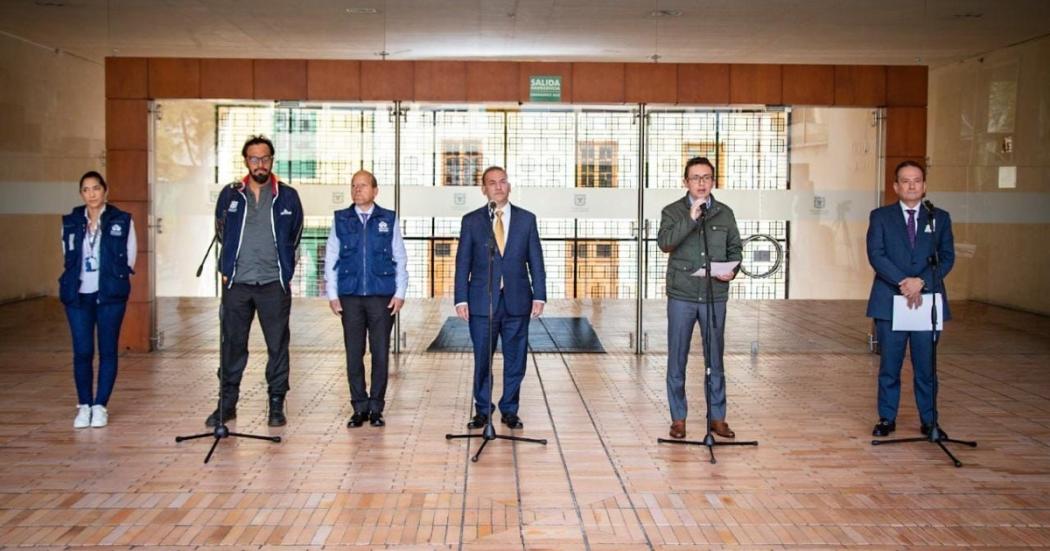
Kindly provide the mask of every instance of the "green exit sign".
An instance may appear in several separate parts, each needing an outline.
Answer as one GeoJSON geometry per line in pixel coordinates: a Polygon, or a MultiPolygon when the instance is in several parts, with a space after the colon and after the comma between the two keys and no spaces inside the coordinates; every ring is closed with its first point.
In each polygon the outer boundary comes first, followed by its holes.
{"type": "Polygon", "coordinates": [[[534,75],[530,76],[529,99],[532,102],[561,102],[561,76],[555,75],[534,75]]]}

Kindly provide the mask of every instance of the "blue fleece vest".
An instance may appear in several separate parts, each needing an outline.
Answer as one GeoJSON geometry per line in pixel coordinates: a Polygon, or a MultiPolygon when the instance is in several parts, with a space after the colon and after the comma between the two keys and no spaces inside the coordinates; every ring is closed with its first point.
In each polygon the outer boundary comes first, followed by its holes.
{"type": "Polygon", "coordinates": [[[361,223],[359,215],[353,206],[335,212],[334,219],[337,236],[340,242],[339,258],[336,266],[338,277],[338,294],[360,296],[393,296],[396,290],[396,266],[392,252],[392,246],[395,227],[395,212],[375,205],[366,226],[361,223]]]}
{"type": "MultiPolygon", "coordinates": [[[[127,245],[131,221],[130,214],[117,208],[108,203],[100,221],[100,237],[99,280],[98,303],[111,303],[127,301],[131,289],[129,276],[133,271],[128,267],[127,245]]],[[[74,303],[78,299],[81,273],[83,266],[82,256],[87,227],[87,220],[85,216],[85,206],[80,206],[73,209],[71,213],[62,217],[63,229],[64,270],[59,279],[59,293],[61,301],[66,304],[74,303]]]]}

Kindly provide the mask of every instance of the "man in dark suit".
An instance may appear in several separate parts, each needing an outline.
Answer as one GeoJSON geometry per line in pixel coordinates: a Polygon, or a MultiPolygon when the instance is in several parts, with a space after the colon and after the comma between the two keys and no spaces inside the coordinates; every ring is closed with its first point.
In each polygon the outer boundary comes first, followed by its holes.
{"type": "Polygon", "coordinates": [[[908,307],[915,308],[923,303],[922,293],[942,293],[943,320],[950,319],[946,291],[935,280],[930,260],[936,252],[939,260],[938,274],[943,278],[952,270],[955,257],[950,215],[940,208],[930,213],[921,203],[926,191],[925,171],[920,164],[905,160],[896,167],[893,187],[900,201],[871,211],[867,240],[867,250],[869,261],[875,272],[866,315],[874,319],[881,352],[878,382],[878,420],[872,436],[885,437],[895,430],[900,394],[900,376],[906,348],[909,344],[914,374],[914,391],[923,435],[928,434],[934,421],[934,378],[932,363],[933,331],[893,331],[892,326],[894,295],[906,296],[908,307]]]}
{"type": "Polygon", "coordinates": [[[475,366],[473,391],[476,412],[467,427],[480,429],[486,425],[493,411],[491,402],[490,365],[491,353],[501,337],[504,358],[503,393],[499,405],[503,423],[511,429],[522,428],[523,424],[518,416],[520,387],[526,368],[529,320],[542,314],[546,300],[544,263],[535,214],[509,203],[511,187],[504,169],[493,165],[482,174],[482,191],[490,204],[465,215],[462,220],[456,260],[454,301],[457,315],[469,323],[475,366]],[[491,288],[487,289],[490,248],[494,241],[491,288]],[[489,303],[490,295],[492,302],[492,341],[488,342],[489,303]]]}

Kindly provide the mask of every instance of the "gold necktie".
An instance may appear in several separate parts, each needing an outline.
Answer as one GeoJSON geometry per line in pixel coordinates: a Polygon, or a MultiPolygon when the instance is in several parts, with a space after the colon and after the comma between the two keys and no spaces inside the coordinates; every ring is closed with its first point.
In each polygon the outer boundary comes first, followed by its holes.
{"type": "Polygon", "coordinates": [[[496,210],[495,212],[496,218],[494,230],[497,246],[501,255],[504,255],[505,241],[505,231],[502,219],[502,210],[496,210]]]}

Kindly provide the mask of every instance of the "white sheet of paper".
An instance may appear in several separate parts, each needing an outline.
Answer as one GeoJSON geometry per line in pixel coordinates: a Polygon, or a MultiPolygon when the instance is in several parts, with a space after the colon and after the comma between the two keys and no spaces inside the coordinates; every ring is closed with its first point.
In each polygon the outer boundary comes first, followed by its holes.
{"type": "MultiPolygon", "coordinates": [[[[739,263],[739,261],[732,261],[730,262],[712,262],[711,265],[712,274],[716,277],[731,274],[733,270],[739,263]]],[[[704,268],[702,267],[690,275],[697,277],[705,277],[706,273],[704,268]]]]}
{"type": "MultiPolygon", "coordinates": [[[[893,308],[892,331],[932,331],[931,316],[934,300],[934,294],[922,294],[922,303],[918,308],[912,309],[908,308],[906,297],[899,295],[893,297],[893,308]]],[[[939,331],[943,329],[943,296],[938,292],[936,296],[937,316],[937,326],[939,331]]]]}

